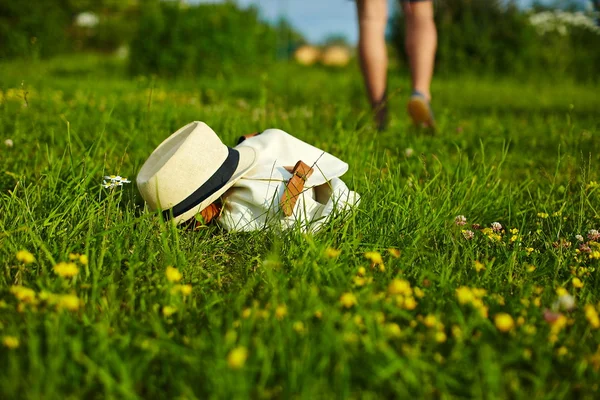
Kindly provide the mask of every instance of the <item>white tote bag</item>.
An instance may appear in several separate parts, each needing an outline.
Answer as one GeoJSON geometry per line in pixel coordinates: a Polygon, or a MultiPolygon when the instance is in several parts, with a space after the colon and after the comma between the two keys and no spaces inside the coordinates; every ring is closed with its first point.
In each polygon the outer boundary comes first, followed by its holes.
{"type": "Polygon", "coordinates": [[[242,141],[236,148],[247,146],[256,150],[257,164],[250,170],[225,193],[222,199],[223,206],[217,222],[228,231],[248,231],[279,227],[285,229],[296,227],[305,232],[317,232],[332,215],[346,214],[359,204],[360,196],[349,189],[340,178],[348,169],[348,165],[336,157],[302,141],[279,129],[268,129],[260,134],[242,141]],[[301,192],[296,196],[295,203],[286,213],[282,209],[282,200],[286,192],[286,186],[292,177],[291,170],[299,161],[313,168],[312,174],[303,182],[304,186],[301,192]]]}

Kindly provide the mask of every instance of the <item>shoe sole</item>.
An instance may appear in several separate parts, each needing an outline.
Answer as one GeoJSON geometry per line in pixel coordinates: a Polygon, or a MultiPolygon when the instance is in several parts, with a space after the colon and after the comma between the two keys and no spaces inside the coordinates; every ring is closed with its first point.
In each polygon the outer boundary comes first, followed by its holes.
{"type": "Polygon", "coordinates": [[[409,101],[407,108],[409,114],[414,124],[418,126],[424,126],[430,128],[435,128],[435,123],[431,115],[429,107],[427,103],[422,99],[418,98],[414,98],[409,101]]]}

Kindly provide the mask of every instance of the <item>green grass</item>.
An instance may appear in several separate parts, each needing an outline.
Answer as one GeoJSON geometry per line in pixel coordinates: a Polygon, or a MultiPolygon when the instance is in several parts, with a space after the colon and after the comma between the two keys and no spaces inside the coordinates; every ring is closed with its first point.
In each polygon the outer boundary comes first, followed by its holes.
{"type": "Polygon", "coordinates": [[[434,136],[411,129],[404,111],[408,91],[406,75],[393,71],[390,88],[393,118],[389,130],[379,134],[372,128],[357,67],[342,71],[279,66],[261,76],[169,81],[148,77],[128,78],[117,63],[77,57],[31,65],[15,63],[0,65],[0,338],[0,390],[3,398],[406,398],[468,397],[473,398],[597,398],[600,373],[600,331],[585,317],[585,305],[600,312],[600,260],[578,251],[576,235],[600,228],[600,143],[599,86],[586,87],[567,82],[495,80],[470,77],[436,78],[433,89],[439,130],[434,136]],[[359,209],[347,220],[335,220],[316,236],[272,231],[231,235],[214,226],[194,232],[176,229],[146,211],[133,183],[113,192],[101,188],[103,174],[119,174],[132,179],[154,147],[178,128],[195,119],[207,122],[230,146],[242,134],[276,126],[339,157],[351,166],[344,180],[363,197],[359,209]],[[575,296],[577,307],[566,316],[566,326],[544,320],[544,309],[553,307],[559,287],[575,296]],[[87,255],[89,261],[73,279],[59,278],[52,268],[72,253],[87,255]],[[395,278],[409,281],[417,306],[411,310],[388,288],[395,278]],[[177,267],[193,291],[188,297],[174,292],[164,272],[169,265],[177,267]],[[456,288],[483,288],[487,292],[475,306],[458,302],[456,288]],[[237,370],[228,364],[228,354],[240,346],[247,350],[247,361],[237,370]],[[493,320],[500,313],[510,314],[516,325],[506,333],[498,330],[493,320]],[[497,221],[505,228],[499,238],[470,226],[475,222],[484,228],[497,221]],[[17,284],[35,290],[35,300],[14,296],[17,284]],[[19,250],[31,251],[36,261],[26,265],[15,258],[19,250]],[[384,266],[372,265],[364,253],[374,251],[382,254],[384,266]],[[65,294],[75,294],[80,300],[78,310],[68,311],[65,294]],[[354,294],[357,304],[346,308],[339,300],[345,292],[354,294]],[[453,224],[457,214],[469,219],[464,228],[453,224]],[[466,241],[461,229],[472,229],[476,237],[466,241]],[[338,258],[327,257],[327,248],[342,250],[338,258]],[[573,288],[574,274],[583,282],[583,288],[573,288]],[[172,316],[164,315],[164,306],[175,307],[172,316]],[[364,267],[365,282],[355,279],[364,267]],[[18,338],[18,346],[9,348],[11,338],[18,338]],[[476,272],[476,260],[486,268],[476,272]],[[387,249],[399,249],[399,258],[387,249]],[[10,137],[13,147],[2,144],[10,137]]]}

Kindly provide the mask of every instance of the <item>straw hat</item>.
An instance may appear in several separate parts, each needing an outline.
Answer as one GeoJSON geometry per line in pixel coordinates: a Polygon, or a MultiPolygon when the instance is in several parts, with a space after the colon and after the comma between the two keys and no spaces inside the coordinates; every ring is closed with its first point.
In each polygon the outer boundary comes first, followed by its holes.
{"type": "Polygon", "coordinates": [[[308,45],[301,45],[294,53],[294,58],[299,64],[308,66],[312,65],[318,61],[320,57],[320,50],[314,46],[308,45]]]}
{"type": "Polygon", "coordinates": [[[192,122],[172,134],[157,147],[143,165],[136,180],[139,191],[151,210],[161,210],[165,219],[173,218],[176,223],[185,222],[216,200],[241,177],[254,166],[256,159],[255,151],[248,147],[234,149],[226,146],[209,126],[202,122],[192,122]]]}
{"type": "Polygon", "coordinates": [[[326,48],[321,55],[321,61],[323,65],[334,67],[342,67],[346,66],[349,62],[351,58],[350,50],[347,47],[338,45],[333,45],[326,48]]]}

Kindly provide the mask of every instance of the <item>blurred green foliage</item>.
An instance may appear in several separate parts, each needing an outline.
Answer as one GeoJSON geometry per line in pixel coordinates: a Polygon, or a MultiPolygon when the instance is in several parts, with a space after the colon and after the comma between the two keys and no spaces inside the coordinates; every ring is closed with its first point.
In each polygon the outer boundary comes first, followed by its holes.
{"type": "MultiPolygon", "coordinates": [[[[438,49],[436,59],[436,74],[449,75],[466,72],[484,75],[507,75],[521,77],[542,76],[546,78],[563,79],[567,77],[580,81],[597,80],[600,69],[600,35],[578,25],[569,25],[567,32],[552,31],[541,34],[530,21],[530,13],[543,11],[539,5],[536,11],[525,12],[518,7],[514,1],[490,0],[445,0],[436,3],[435,17],[438,33],[438,49]]],[[[402,58],[407,61],[404,49],[405,31],[405,22],[401,12],[393,17],[391,41],[402,58]]]]}
{"type": "Polygon", "coordinates": [[[165,76],[188,75],[227,75],[236,71],[263,68],[278,58],[282,48],[287,49],[290,43],[302,41],[301,36],[292,30],[290,26],[283,22],[275,27],[261,21],[256,8],[239,9],[234,3],[214,4],[201,4],[193,6],[185,6],[175,2],[156,2],[149,2],[143,7],[139,22],[139,28],[131,44],[130,71],[134,74],[156,73],[165,76]]]}
{"type": "Polygon", "coordinates": [[[62,7],[68,4],[60,1],[53,3],[45,1],[20,2],[8,0],[0,0],[0,60],[17,57],[45,57],[65,51],[69,46],[66,33],[66,29],[70,21],[69,7],[62,7]]]}

